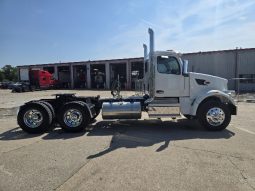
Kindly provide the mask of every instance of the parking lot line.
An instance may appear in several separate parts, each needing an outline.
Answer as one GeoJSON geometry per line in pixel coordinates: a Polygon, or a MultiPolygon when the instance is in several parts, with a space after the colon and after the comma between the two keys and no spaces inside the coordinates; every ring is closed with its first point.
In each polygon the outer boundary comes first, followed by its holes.
{"type": "Polygon", "coordinates": [[[251,134],[255,135],[255,132],[242,128],[238,127],[235,127],[235,128],[248,133],[251,134]]]}

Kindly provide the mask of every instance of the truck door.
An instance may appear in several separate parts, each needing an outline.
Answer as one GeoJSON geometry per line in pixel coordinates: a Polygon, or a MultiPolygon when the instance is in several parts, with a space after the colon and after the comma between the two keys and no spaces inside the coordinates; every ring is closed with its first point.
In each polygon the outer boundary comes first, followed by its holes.
{"type": "Polygon", "coordinates": [[[155,97],[181,97],[186,95],[183,95],[185,88],[185,81],[181,71],[181,66],[177,58],[173,56],[157,56],[156,58],[155,73],[155,97]]]}

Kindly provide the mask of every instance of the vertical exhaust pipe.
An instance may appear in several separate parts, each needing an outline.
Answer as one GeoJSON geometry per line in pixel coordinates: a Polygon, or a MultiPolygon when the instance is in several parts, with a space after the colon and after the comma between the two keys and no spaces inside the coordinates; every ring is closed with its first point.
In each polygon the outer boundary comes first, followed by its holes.
{"type": "Polygon", "coordinates": [[[151,55],[154,51],[154,32],[150,27],[148,30],[150,41],[150,53],[151,55]]]}
{"type": "Polygon", "coordinates": [[[143,44],[144,52],[144,61],[145,61],[148,53],[147,50],[147,45],[145,44],[143,44]]]}
{"type": "Polygon", "coordinates": [[[154,76],[153,69],[150,67],[154,65],[153,61],[154,45],[154,31],[150,28],[148,29],[150,44],[150,51],[149,56],[150,62],[150,66],[148,66],[148,71],[150,71],[148,82],[148,86],[147,90],[149,91],[149,95],[152,97],[154,97],[154,80],[152,80],[154,76]]]}

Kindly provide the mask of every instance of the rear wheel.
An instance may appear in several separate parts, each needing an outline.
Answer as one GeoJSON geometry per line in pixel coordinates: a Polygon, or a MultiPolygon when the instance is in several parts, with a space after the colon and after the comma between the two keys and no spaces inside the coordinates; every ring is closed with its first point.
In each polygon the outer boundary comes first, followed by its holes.
{"type": "Polygon", "coordinates": [[[229,124],[231,119],[231,115],[229,110],[227,106],[224,104],[218,101],[207,101],[200,106],[198,112],[198,117],[200,124],[208,130],[213,131],[222,130],[226,128],[229,124]]]}
{"type": "Polygon", "coordinates": [[[47,106],[42,103],[36,102],[31,102],[21,107],[17,117],[19,126],[26,132],[31,133],[41,133],[48,130],[51,126],[52,122],[52,116],[51,112],[47,106]]]}
{"type": "Polygon", "coordinates": [[[51,117],[52,115],[51,119],[52,117],[52,121],[49,128],[47,129],[49,130],[53,130],[55,126],[54,127],[55,121],[55,111],[53,107],[49,102],[45,101],[39,101],[41,100],[37,101],[34,102],[36,102],[44,104],[50,111],[51,117]]]}
{"type": "Polygon", "coordinates": [[[36,102],[42,103],[48,107],[52,115],[53,120],[55,117],[55,112],[53,106],[49,103],[45,101],[38,101],[36,102]]]}
{"type": "Polygon", "coordinates": [[[84,130],[85,127],[87,126],[91,119],[88,111],[84,102],[76,101],[72,101],[74,102],[70,102],[61,107],[57,117],[58,117],[58,121],[60,125],[65,131],[72,132],[78,132],[84,130]]]}

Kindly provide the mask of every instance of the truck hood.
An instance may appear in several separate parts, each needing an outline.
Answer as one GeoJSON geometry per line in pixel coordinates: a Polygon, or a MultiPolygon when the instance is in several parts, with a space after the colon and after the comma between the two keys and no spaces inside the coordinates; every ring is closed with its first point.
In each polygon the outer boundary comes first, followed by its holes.
{"type": "Polygon", "coordinates": [[[190,72],[189,74],[190,78],[190,82],[191,88],[205,89],[210,90],[216,90],[225,91],[228,89],[227,85],[228,81],[227,79],[211,75],[198,73],[190,72]]]}

